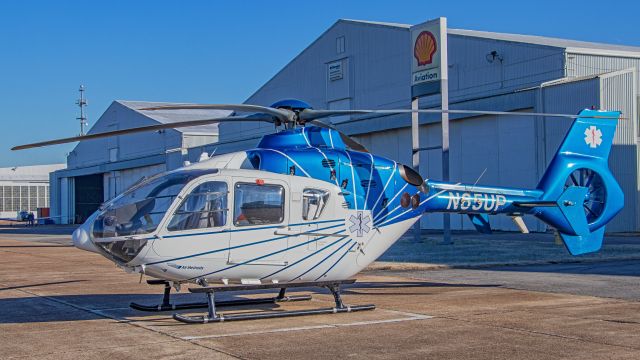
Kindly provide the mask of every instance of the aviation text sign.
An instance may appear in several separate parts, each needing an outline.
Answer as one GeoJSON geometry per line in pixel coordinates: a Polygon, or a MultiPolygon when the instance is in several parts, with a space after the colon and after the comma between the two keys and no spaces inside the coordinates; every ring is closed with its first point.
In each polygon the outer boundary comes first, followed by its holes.
{"type": "Polygon", "coordinates": [[[446,78],[446,69],[443,74],[442,68],[446,62],[446,51],[447,47],[446,34],[446,18],[438,18],[412,27],[410,31],[411,33],[411,49],[412,63],[411,70],[412,80],[411,78],[412,92],[414,97],[419,96],[428,95],[440,92],[440,81],[446,78]]]}

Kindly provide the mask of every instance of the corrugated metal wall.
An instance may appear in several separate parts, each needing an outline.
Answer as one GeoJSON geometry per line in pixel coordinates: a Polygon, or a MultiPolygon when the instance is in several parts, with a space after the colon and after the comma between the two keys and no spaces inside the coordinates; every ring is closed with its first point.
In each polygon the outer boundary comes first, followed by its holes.
{"type": "MultiPolygon", "coordinates": [[[[536,157],[535,123],[533,117],[511,116],[482,116],[451,121],[450,146],[451,177],[452,181],[472,184],[506,186],[532,188],[536,186],[538,178],[535,165],[536,157]]],[[[373,153],[395,159],[406,164],[411,164],[410,137],[410,129],[405,128],[357,136],[373,153]]],[[[441,153],[438,149],[421,153],[421,171],[429,178],[441,180],[441,153]]],[[[441,132],[440,124],[421,125],[420,140],[423,147],[436,146],[440,144],[441,132]]],[[[508,217],[498,216],[491,218],[492,228],[502,230],[517,230],[512,221],[508,217]]],[[[437,229],[442,227],[442,216],[438,214],[422,217],[422,228],[437,229]]],[[[452,229],[473,229],[473,225],[469,222],[467,217],[462,215],[452,215],[452,229]]],[[[533,231],[540,228],[537,221],[532,218],[526,218],[527,224],[533,231]]]]}
{"type": "Polygon", "coordinates": [[[449,35],[449,72],[450,102],[477,97],[484,97],[526,87],[537,85],[545,81],[559,78],[564,75],[564,49],[560,48],[537,45],[455,35],[449,35]],[[490,62],[487,57],[492,51],[496,51],[501,60],[497,58],[490,62]]]}
{"type": "MultiPolygon", "coordinates": [[[[599,78],[593,78],[580,81],[576,81],[558,84],[550,86],[543,86],[538,92],[538,96],[542,98],[537,100],[537,104],[536,111],[546,113],[576,114],[581,110],[592,106],[599,107],[600,100],[599,91],[599,78]]],[[[541,159],[540,163],[541,167],[539,170],[541,175],[552,159],[572,123],[572,119],[552,117],[540,118],[544,131],[540,139],[541,159]]]]}
{"type": "MultiPolygon", "coordinates": [[[[605,73],[615,71],[633,68],[635,68],[637,72],[640,68],[640,58],[634,57],[609,56],[593,54],[573,53],[569,50],[567,50],[566,57],[566,75],[569,77],[579,77],[605,73]]],[[[637,83],[640,79],[636,78],[636,85],[639,83],[637,83]]]]}
{"type": "MultiPolygon", "coordinates": [[[[348,21],[338,21],[245,102],[254,104],[269,105],[278,100],[292,97],[302,99],[317,108],[335,108],[347,106],[351,108],[408,108],[410,104],[410,63],[411,53],[408,28],[387,26],[348,21]],[[327,64],[341,59],[345,68],[343,79],[332,81],[328,79],[327,64]],[[343,53],[338,53],[336,43],[338,38],[344,38],[345,46],[343,53]],[[340,106],[331,106],[339,102],[340,106]]],[[[537,85],[544,81],[555,79],[564,76],[564,50],[560,48],[449,34],[450,84],[450,98],[452,102],[512,92],[516,89],[537,85]],[[486,55],[496,50],[502,59],[489,62],[486,55]]],[[[225,123],[220,126],[220,140],[224,142],[271,132],[273,128],[268,124],[244,123],[225,123]]],[[[405,122],[388,116],[386,123],[364,121],[349,127],[350,133],[361,133],[408,125],[408,116],[405,122]]],[[[256,142],[252,140],[237,146],[225,144],[225,148],[237,150],[256,142]]]]}
{"type": "Polygon", "coordinates": [[[566,55],[566,72],[568,76],[583,76],[625,70],[630,70],[610,75],[603,75],[601,82],[601,107],[607,109],[619,109],[627,119],[619,122],[610,160],[610,164],[625,193],[625,207],[622,213],[615,218],[608,229],[621,231],[640,230],[640,164],[640,118],[638,113],[638,89],[640,85],[640,58],[625,56],[608,56],[595,54],[573,53],[569,50],[566,55]]]}
{"type": "Polygon", "coordinates": [[[638,181],[638,149],[636,145],[637,123],[637,110],[636,71],[628,70],[602,76],[600,82],[601,108],[606,109],[612,109],[621,110],[625,119],[619,121],[609,161],[609,165],[625,193],[625,206],[619,215],[615,217],[607,228],[611,231],[632,231],[640,228],[640,213],[638,209],[638,199],[640,187],[638,181]]]}

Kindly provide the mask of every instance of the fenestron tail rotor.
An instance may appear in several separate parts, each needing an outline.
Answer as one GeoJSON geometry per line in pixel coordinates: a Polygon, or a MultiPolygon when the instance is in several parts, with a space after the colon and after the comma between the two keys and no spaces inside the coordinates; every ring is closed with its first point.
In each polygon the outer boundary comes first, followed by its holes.
{"type": "Polygon", "coordinates": [[[565,182],[565,189],[576,186],[588,188],[582,205],[584,209],[585,215],[589,224],[593,223],[602,215],[607,199],[607,195],[605,183],[601,176],[596,171],[586,168],[580,168],[573,171],[568,177],[565,182]]]}

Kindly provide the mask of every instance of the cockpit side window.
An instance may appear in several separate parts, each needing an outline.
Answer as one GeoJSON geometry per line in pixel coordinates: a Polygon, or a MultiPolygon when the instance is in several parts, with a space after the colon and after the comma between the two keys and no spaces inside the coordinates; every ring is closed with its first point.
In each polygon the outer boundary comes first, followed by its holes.
{"type": "Polygon", "coordinates": [[[302,215],[303,220],[317,220],[321,216],[326,205],[328,201],[330,193],[326,190],[308,188],[303,190],[302,215]]]}
{"type": "Polygon", "coordinates": [[[284,218],[284,206],[285,196],[284,187],[277,185],[265,184],[261,185],[250,183],[236,183],[234,195],[234,225],[239,226],[277,224],[283,222],[284,218]]]}
{"type": "Polygon", "coordinates": [[[226,182],[218,181],[209,181],[199,185],[188,195],[184,199],[178,208],[174,213],[167,227],[168,231],[178,231],[207,228],[220,227],[226,224],[228,205],[227,207],[228,186],[226,182]]]}

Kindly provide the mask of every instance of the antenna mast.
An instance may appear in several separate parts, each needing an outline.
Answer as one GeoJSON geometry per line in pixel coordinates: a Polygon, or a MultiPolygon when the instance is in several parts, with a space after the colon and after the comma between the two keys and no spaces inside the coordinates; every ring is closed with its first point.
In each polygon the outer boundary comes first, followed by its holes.
{"type": "Polygon", "coordinates": [[[80,97],[76,102],[76,103],[80,108],[80,117],[76,118],[76,119],[80,121],[80,134],[78,135],[82,136],[85,135],[85,128],[88,124],[84,109],[87,105],[87,101],[85,97],[84,96],[85,89],[83,85],[80,85],[79,91],[80,93],[80,97]]]}

